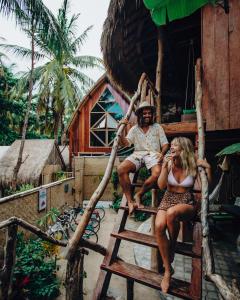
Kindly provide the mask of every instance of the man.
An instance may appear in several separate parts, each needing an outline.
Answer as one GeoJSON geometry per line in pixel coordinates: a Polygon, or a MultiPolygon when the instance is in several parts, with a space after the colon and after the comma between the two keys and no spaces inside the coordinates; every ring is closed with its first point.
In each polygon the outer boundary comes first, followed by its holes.
{"type": "MultiPolygon", "coordinates": [[[[136,111],[137,119],[137,124],[131,128],[126,137],[121,136],[121,144],[125,146],[129,146],[133,144],[135,149],[133,154],[132,154],[123,161],[118,168],[119,181],[128,202],[129,214],[132,214],[135,208],[142,208],[141,199],[144,193],[151,189],[155,183],[156,183],[161,171],[161,164],[164,154],[168,151],[169,145],[163,129],[159,124],[154,122],[155,118],[156,108],[152,106],[146,101],[141,103],[136,111]],[[144,183],[142,187],[135,195],[133,200],[131,189],[131,184],[129,174],[137,171],[144,163],[148,169],[151,169],[151,175],[144,183]]],[[[127,120],[123,119],[120,123],[127,123],[127,120]]]]}

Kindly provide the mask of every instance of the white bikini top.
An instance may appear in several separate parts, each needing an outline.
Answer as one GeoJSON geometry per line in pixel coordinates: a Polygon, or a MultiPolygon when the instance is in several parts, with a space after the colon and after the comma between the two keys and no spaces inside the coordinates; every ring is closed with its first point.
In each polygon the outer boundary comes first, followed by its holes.
{"type": "Polygon", "coordinates": [[[194,178],[195,180],[194,176],[188,175],[183,181],[179,183],[175,178],[172,171],[172,167],[168,175],[168,184],[172,186],[182,187],[187,188],[193,187],[194,183],[194,178]]]}

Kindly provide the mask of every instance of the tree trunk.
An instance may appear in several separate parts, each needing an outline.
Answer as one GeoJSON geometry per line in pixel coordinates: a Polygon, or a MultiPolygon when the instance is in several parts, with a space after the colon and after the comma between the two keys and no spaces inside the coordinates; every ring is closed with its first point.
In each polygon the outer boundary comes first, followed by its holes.
{"type": "Polygon", "coordinates": [[[20,145],[18,157],[17,162],[15,168],[14,166],[13,175],[12,186],[13,190],[16,190],[17,184],[17,177],[22,163],[22,159],[25,141],[29,117],[31,106],[32,99],[33,83],[34,60],[34,20],[32,17],[31,31],[32,31],[31,48],[32,52],[31,55],[31,69],[29,79],[29,90],[28,99],[27,110],[25,116],[24,123],[22,131],[22,137],[20,145]]]}
{"type": "Polygon", "coordinates": [[[8,226],[6,243],[5,251],[4,264],[2,271],[1,269],[1,295],[0,295],[2,300],[8,300],[9,296],[9,291],[11,287],[12,281],[13,272],[13,268],[15,264],[16,247],[17,229],[18,226],[14,224],[15,225],[12,225],[8,226]]]}
{"type": "Polygon", "coordinates": [[[156,81],[155,86],[158,93],[158,97],[156,99],[156,121],[157,123],[161,123],[161,89],[162,71],[163,52],[163,48],[161,31],[160,27],[157,28],[158,32],[158,57],[156,71],[156,81]]]}
{"type": "Polygon", "coordinates": [[[57,144],[58,144],[58,134],[59,124],[60,122],[59,113],[57,113],[54,109],[53,113],[54,119],[54,139],[57,144]]]}

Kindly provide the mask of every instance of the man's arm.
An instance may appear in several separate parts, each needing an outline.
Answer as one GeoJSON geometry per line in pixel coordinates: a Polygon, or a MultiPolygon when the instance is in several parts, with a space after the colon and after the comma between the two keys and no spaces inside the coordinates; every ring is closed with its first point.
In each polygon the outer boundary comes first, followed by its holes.
{"type": "Polygon", "coordinates": [[[167,143],[163,145],[162,148],[161,152],[158,154],[159,160],[160,163],[162,161],[164,156],[167,152],[169,148],[169,144],[167,143]]]}

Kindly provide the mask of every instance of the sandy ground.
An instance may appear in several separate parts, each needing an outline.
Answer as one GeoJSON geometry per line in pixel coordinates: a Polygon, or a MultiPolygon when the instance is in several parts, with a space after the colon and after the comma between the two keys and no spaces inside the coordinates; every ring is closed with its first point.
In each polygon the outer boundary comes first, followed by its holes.
{"type": "MultiPolygon", "coordinates": [[[[101,264],[104,257],[90,250],[88,255],[85,256],[84,266],[88,277],[84,281],[84,300],[88,300],[92,299],[93,290],[97,281],[98,276],[101,264]]],[[[113,229],[115,221],[117,220],[117,216],[116,212],[111,209],[106,209],[106,214],[101,224],[101,228],[99,232],[99,243],[106,247],[107,247],[110,235],[113,229]]],[[[122,278],[118,276],[112,275],[112,277],[108,291],[108,296],[112,297],[118,300],[122,300],[126,299],[126,279],[122,278]]],[[[141,285],[135,282],[134,289],[134,300],[143,300],[152,299],[150,300],[160,299],[158,292],[150,288],[141,285]]],[[[122,241],[120,246],[119,255],[122,258],[127,262],[135,264],[133,248],[135,244],[130,242],[122,241]]],[[[141,222],[135,222],[133,218],[129,218],[126,227],[130,229],[135,230],[141,225],[141,222]]],[[[64,280],[64,276],[65,261],[60,261],[61,267],[59,275],[62,280],[64,280]]],[[[64,289],[62,289],[62,294],[56,300],[65,300],[64,289]]]]}

